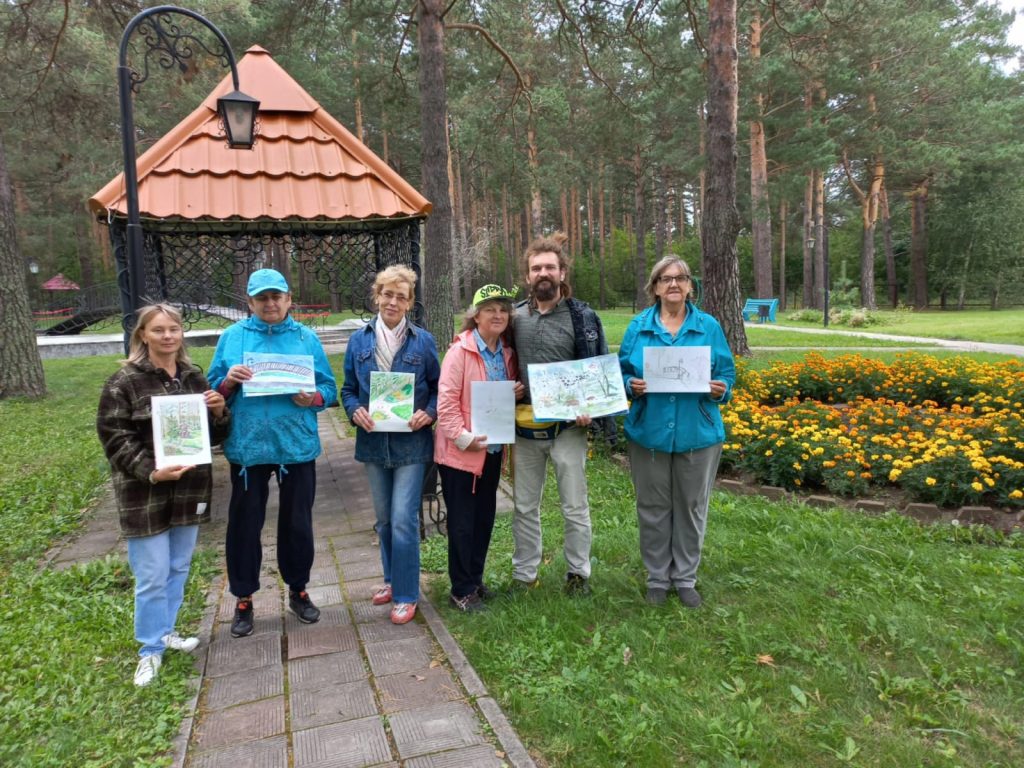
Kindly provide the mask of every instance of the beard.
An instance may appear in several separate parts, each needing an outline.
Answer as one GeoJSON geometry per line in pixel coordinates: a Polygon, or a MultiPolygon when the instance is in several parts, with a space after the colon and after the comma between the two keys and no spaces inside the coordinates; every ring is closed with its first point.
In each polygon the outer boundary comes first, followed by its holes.
{"type": "Polygon", "coordinates": [[[547,278],[543,278],[535,283],[533,287],[533,293],[534,297],[542,301],[550,301],[557,297],[559,290],[559,285],[547,278]]]}

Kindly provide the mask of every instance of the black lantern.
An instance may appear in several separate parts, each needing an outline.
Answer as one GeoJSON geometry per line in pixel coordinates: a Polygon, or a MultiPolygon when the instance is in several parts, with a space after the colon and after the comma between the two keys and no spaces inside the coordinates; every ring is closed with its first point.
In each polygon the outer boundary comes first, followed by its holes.
{"type": "Polygon", "coordinates": [[[229,148],[236,149],[252,149],[256,136],[256,119],[260,102],[247,94],[235,90],[217,99],[218,112],[222,121],[227,139],[229,148]]]}

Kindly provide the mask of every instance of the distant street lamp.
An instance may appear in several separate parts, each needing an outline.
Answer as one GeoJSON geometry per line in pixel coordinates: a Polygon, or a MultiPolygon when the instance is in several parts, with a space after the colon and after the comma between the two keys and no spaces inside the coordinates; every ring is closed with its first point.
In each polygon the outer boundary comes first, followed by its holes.
{"type": "Polygon", "coordinates": [[[187,61],[202,50],[230,67],[234,91],[218,99],[218,109],[229,147],[235,149],[251,149],[255,141],[258,101],[240,91],[236,61],[228,41],[217,27],[201,15],[188,9],[165,5],[144,10],[130,21],[123,32],[120,45],[118,76],[126,207],[126,234],[128,286],[127,306],[123,306],[126,353],[134,312],[142,305],[145,283],[144,241],[139,209],[134,117],[132,96],[148,78],[151,55],[155,57],[154,63],[162,69],[176,67],[185,73],[189,69],[187,61]],[[182,29],[174,16],[183,16],[202,24],[216,36],[218,44],[211,49],[200,39],[182,29]],[[141,75],[128,66],[129,39],[137,29],[146,47],[141,75]]]}

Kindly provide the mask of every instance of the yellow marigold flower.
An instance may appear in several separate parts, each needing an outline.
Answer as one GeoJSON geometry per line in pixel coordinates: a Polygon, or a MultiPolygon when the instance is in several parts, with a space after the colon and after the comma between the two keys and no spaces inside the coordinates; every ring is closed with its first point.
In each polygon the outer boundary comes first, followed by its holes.
{"type": "Polygon", "coordinates": [[[792,467],[793,469],[797,471],[801,471],[802,469],[802,465],[798,462],[793,462],[792,467]]]}
{"type": "Polygon", "coordinates": [[[1021,489],[1016,489],[1009,494],[1009,498],[1014,499],[1019,499],[1024,498],[1024,493],[1021,489]]]}
{"type": "Polygon", "coordinates": [[[771,449],[767,449],[769,450],[766,450],[764,455],[767,457],[769,457],[773,455],[773,451],[771,449]]]}
{"type": "Polygon", "coordinates": [[[992,487],[995,485],[995,481],[990,477],[987,477],[983,478],[984,482],[988,487],[992,487]]]}
{"type": "Polygon", "coordinates": [[[936,485],[937,481],[935,478],[931,477],[927,477],[925,480],[925,484],[929,486],[933,486],[936,485]]]}
{"type": "Polygon", "coordinates": [[[894,482],[901,476],[902,472],[900,469],[893,468],[889,473],[888,478],[890,482],[894,482]]]}

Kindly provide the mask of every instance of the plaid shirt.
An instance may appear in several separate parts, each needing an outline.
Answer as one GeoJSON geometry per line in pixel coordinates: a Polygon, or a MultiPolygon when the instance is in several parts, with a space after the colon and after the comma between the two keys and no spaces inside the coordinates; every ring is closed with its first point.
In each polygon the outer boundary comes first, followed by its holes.
{"type": "MultiPolygon", "coordinates": [[[[212,465],[198,465],[175,482],[149,483],[149,476],[155,469],[150,397],[171,394],[200,394],[211,388],[198,366],[182,367],[177,380],[147,360],[138,364],[127,364],[107,381],[101,395],[97,417],[97,431],[112,470],[112,480],[119,513],[121,530],[126,537],[141,537],[162,533],[173,525],[190,525],[209,521],[212,486],[212,465]],[[205,504],[202,513],[197,513],[199,503],[205,504]]],[[[210,415],[211,441],[215,444],[223,442],[230,430],[231,414],[226,410],[219,420],[210,415]]]]}

